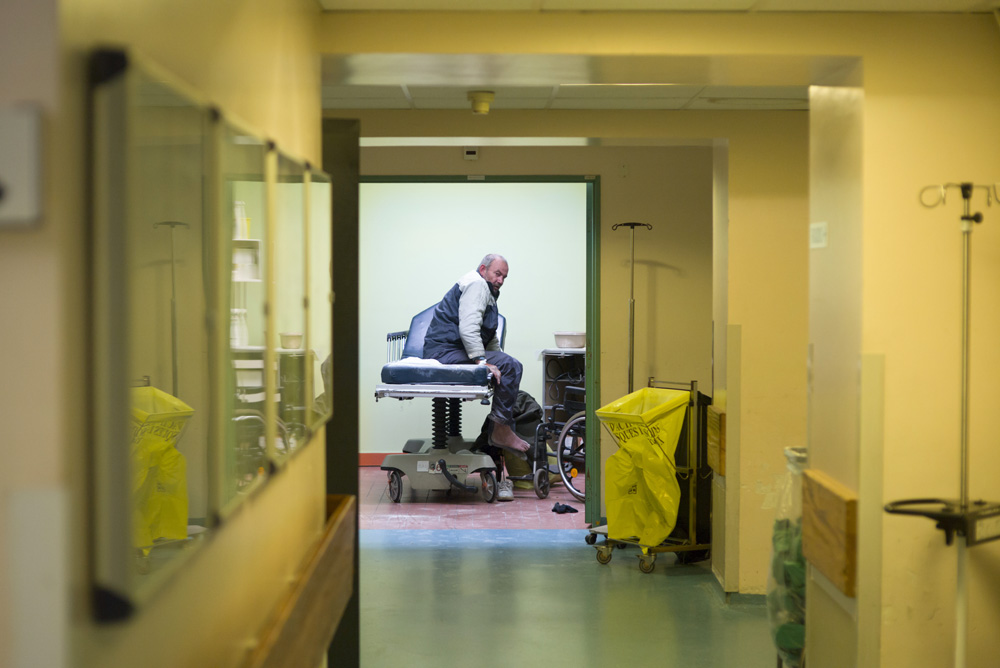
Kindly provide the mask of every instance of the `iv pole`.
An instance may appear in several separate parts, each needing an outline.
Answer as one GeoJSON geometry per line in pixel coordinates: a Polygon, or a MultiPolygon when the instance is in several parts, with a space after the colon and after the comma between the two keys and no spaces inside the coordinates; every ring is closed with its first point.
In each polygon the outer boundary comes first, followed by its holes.
{"type": "Polygon", "coordinates": [[[171,256],[171,348],[172,370],[172,395],[178,398],[178,385],[177,322],[176,297],[177,288],[176,281],[175,240],[174,232],[176,227],[180,226],[186,228],[190,227],[186,223],[174,221],[165,221],[154,223],[153,227],[170,226],[171,256]]]}
{"type": "Polygon", "coordinates": [[[958,535],[957,556],[955,668],[966,667],[968,617],[967,548],[1000,537],[994,525],[1000,514],[1000,505],[980,500],[970,503],[968,487],[969,459],[970,317],[971,263],[971,236],[974,224],[983,222],[982,213],[970,213],[971,198],[975,188],[985,188],[988,207],[996,193],[995,186],[979,186],[966,182],[958,184],[951,183],[940,186],[929,186],[920,192],[920,203],[929,209],[945,203],[947,187],[959,187],[963,200],[963,212],[960,219],[963,238],[962,272],[961,377],[960,496],[957,503],[949,500],[925,498],[896,501],[884,506],[887,513],[921,515],[937,521],[937,527],[945,531],[946,543],[950,545],[954,537],[958,535]],[[931,203],[925,202],[925,192],[939,190],[939,200],[931,203]]]}
{"type": "MultiPolygon", "coordinates": [[[[981,213],[970,214],[970,204],[973,188],[972,183],[962,183],[960,187],[963,200],[963,211],[961,227],[963,237],[962,334],[961,375],[962,388],[961,395],[960,478],[960,512],[967,513],[969,506],[968,482],[969,472],[969,380],[970,362],[969,357],[970,339],[971,240],[973,223],[982,223],[983,217],[981,213]]],[[[966,665],[968,612],[966,567],[967,563],[966,551],[968,544],[967,535],[959,538],[957,545],[956,619],[956,668],[962,668],[966,665]]]]}
{"type": "Polygon", "coordinates": [[[628,338],[629,342],[628,355],[628,393],[633,392],[634,362],[634,306],[635,302],[634,297],[634,235],[635,227],[641,226],[651,230],[652,226],[648,224],[636,222],[627,222],[613,225],[612,231],[616,230],[620,227],[626,227],[630,228],[630,286],[629,309],[629,321],[628,338]]]}

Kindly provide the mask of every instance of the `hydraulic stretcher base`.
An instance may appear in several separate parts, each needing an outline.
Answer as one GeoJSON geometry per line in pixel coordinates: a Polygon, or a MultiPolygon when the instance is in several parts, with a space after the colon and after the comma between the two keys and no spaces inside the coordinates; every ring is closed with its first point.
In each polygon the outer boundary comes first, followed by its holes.
{"type": "Polygon", "coordinates": [[[388,472],[390,500],[400,502],[402,494],[402,477],[407,476],[412,490],[449,490],[455,488],[472,493],[479,491],[485,500],[492,503],[497,497],[497,479],[496,464],[490,456],[480,453],[472,453],[469,448],[473,443],[462,441],[456,443],[456,438],[451,438],[450,447],[440,448],[433,447],[430,439],[412,439],[407,442],[407,448],[412,448],[415,444],[422,443],[419,452],[409,452],[387,455],[380,468],[388,472]],[[470,482],[469,478],[473,474],[477,474],[470,482]]]}

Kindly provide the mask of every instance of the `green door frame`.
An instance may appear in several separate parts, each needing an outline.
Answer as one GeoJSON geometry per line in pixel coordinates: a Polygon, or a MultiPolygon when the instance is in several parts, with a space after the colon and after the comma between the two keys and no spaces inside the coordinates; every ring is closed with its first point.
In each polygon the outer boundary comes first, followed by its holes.
{"type": "MultiPolygon", "coordinates": [[[[393,176],[360,176],[360,183],[582,183],[586,184],[586,319],[587,329],[585,366],[587,415],[586,424],[586,443],[599,443],[599,431],[594,412],[600,398],[600,238],[600,177],[559,175],[547,176],[512,176],[506,175],[466,177],[460,176],[397,175],[393,176]]],[[[600,522],[600,445],[586,448],[585,521],[592,524],[600,522]]]]}

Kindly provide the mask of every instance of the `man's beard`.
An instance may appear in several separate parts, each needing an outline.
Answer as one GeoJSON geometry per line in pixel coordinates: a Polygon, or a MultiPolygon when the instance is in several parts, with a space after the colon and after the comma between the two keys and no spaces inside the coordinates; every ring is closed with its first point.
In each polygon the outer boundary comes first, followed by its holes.
{"type": "Polygon", "coordinates": [[[492,295],[494,299],[497,299],[500,293],[500,288],[497,287],[489,283],[489,287],[492,295]]]}

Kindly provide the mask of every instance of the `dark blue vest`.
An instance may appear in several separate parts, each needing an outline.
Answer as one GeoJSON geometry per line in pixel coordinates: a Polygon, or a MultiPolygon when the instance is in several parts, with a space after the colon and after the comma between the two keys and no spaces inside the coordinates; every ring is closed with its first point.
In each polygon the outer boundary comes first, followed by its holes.
{"type": "MultiPolygon", "coordinates": [[[[461,338],[459,326],[459,300],[462,293],[457,282],[446,294],[436,307],[425,337],[423,355],[424,359],[435,359],[447,352],[465,349],[461,338]]],[[[484,349],[496,334],[498,326],[498,310],[495,301],[486,307],[480,329],[484,349]]]]}

